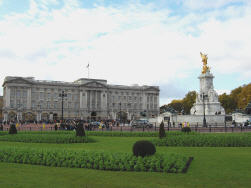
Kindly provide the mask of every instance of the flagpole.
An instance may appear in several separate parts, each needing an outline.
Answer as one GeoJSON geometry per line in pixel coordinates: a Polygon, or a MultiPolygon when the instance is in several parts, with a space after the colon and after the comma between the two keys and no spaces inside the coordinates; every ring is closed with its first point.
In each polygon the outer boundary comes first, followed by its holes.
{"type": "Polygon", "coordinates": [[[88,80],[89,78],[89,61],[88,63],[88,80]]]}

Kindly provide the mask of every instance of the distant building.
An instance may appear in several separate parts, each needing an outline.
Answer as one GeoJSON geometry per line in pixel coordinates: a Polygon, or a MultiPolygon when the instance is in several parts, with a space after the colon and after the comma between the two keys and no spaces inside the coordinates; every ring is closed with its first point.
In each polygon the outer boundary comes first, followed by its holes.
{"type": "Polygon", "coordinates": [[[5,78],[3,85],[3,115],[5,121],[10,120],[46,120],[44,121],[50,120],[61,119],[62,113],[62,99],[59,95],[63,92],[68,95],[64,99],[63,106],[63,113],[64,119],[70,119],[79,118],[87,120],[88,119],[124,119],[122,120],[138,118],[143,114],[147,117],[151,117],[158,116],[159,112],[159,86],[140,86],[136,85],[132,86],[116,85],[107,84],[107,80],[81,78],[73,82],[50,81],[42,80],[36,80],[32,77],[11,77],[9,76],[5,78]]]}
{"type": "Polygon", "coordinates": [[[3,96],[0,96],[0,121],[4,120],[3,119],[3,114],[2,116],[3,112],[2,114],[3,104],[3,96]]]}
{"type": "Polygon", "coordinates": [[[247,105],[245,109],[245,112],[250,115],[251,115],[251,100],[247,105]]]}

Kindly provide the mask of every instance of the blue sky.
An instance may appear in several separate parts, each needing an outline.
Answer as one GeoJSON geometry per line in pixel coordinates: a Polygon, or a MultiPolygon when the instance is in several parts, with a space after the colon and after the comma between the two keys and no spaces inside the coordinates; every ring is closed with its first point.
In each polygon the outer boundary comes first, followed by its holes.
{"type": "Polygon", "coordinates": [[[73,81],[81,77],[87,77],[86,65],[90,62],[90,78],[107,79],[109,84],[119,84],[160,85],[160,105],[165,104],[176,98],[183,98],[188,91],[199,89],[199,81],[197,77],[200,75],[202,64],[199,52],[208,54],[208,64],[215,77],[214,85],[218,93],[228,92],[241,85],[250,83],[251,77],[251,4],[249,0],[162,0],[150,1],[146,0],[112,1],[99,0],[95,1],[83,0],[0,0],[0,80],[7,76],[33,76],[37,79],[44,80],[73,81]]]}

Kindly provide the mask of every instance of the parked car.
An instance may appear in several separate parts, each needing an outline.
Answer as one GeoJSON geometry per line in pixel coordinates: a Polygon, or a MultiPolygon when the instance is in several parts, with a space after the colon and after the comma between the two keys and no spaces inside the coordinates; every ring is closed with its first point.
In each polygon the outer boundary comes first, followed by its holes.
{"type": "Polygon", "coordinates": [[[131,127],[138,128],[144,128],[142,127],[148,128],[152,128],[153,127],[153,123],[152,125],[148,120],[136,120],[132,121],[131,125],[133,126],[131,127]]]}

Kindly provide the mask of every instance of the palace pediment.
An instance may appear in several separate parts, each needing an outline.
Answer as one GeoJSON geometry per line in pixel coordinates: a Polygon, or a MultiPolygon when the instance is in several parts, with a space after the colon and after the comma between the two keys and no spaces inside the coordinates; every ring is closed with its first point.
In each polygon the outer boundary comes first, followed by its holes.
{"type": "Polygon", "coordinates": [[[151,86],[146,88],[145,87],[145,91],[159,91],[159,89],[160,88],[151,86]]]}
{"type": "Polygon", "coordinates": [[[82,87],[95,88],[107,88],[107,86],[101,83],[94,81],[93,82],[89,82],[85,84],[81,85],[82,87]]]}
{"type": "Polygon", "coordinates": [[[4,81],[3,85],[7,84],[6,83],[21,84],[32,84],[32,82],[22,78],[15,78],[11,79],[8,79],[4,81]]]}

